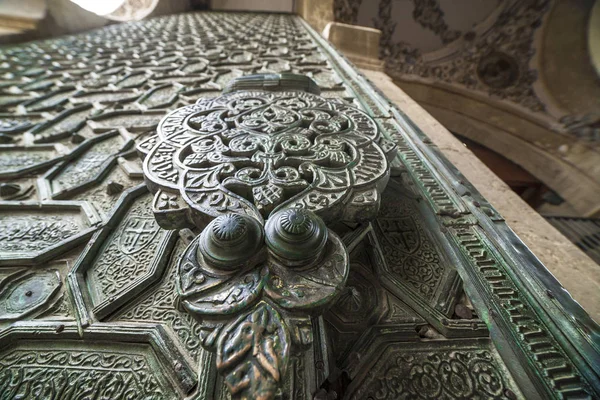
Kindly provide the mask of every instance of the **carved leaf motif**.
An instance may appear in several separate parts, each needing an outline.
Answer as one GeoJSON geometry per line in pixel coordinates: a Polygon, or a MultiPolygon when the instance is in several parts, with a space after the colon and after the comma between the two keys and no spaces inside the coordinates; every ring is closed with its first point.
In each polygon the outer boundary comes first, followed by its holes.
{"type": "Polygon", "coordinates": [[[304,271],[296,271],[290,272],[288,268],[279,266],[275,262],[270,267],[270,275],[265,288],[266,293],[276,305],[285,309],[302,310],[309,310],[313,311],[324,308],[338,296],[347,280],[349,269],[348,254],[344,248],[332,245],[315,268],[304,271]]]}
{"type": "Polygon", "coordinates": [[[277,386],[285,375],[289,359],[290,336],[288,330],[279,313],[271,306],[264,302],[260,302],[251,310],[227,326],[220,335],[217,346],[217,369],[224,374],[225,381],[233,397],[241,399],[273,399],[277,386]]]}
{"type": "Polygon", "coordinates": [[[249,129],[257,132],[271,134],[278,133],[289,129],[294,126],[298,125],[301,119],[300,115],[289,109],[275,105],[271,105],[257,110],[246,115],[241,116],[238,123],[243,128],[249,129]]]}

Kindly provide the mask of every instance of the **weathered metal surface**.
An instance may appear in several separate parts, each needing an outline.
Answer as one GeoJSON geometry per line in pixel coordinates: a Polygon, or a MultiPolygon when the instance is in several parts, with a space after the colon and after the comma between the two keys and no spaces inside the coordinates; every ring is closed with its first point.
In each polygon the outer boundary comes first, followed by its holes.
{"type": "Polygon", "coordinates": [[[441,155],[421,132],[303,21],[291,15],[201,13],[172,16],[108,27],[94,32],[0,49],[0,398],[50,399],[101,398],[207,399],[252,396],[301,399],[326,398],[335,392],[339,398],[600,398],[600,330],[508,228],[501,217],[441,155]],[[258,224],[246,243],[231,209],[216,203],[197,207],[206,181],[193,190],[183,176],[229,163],[233,166],[209,188],[235,198],[258,224]],[[321,216],[307,225],[301,217],[286,214],[299,197],[333,192],[343,200],[300,204],[321,216]],[[232,279],[253,275],[261,290],[230,291],[232,279]],[[266,79],[232,80],[249,74],[287,74],[309,76],[316,84],[287,75],[266,79]],[[336,167],[345,178],[330,180],[331,191],[317,185],[336,167]],[[358,166],[359,154],[370,148],[375,155],[366,166],[358,166]],[[327,133],[342,145],[322,151],[327,133]],[[151,160],[161,160],[168,168],[149,171],[151,160]],[[224,248],[240,251],[219,252],[218,240],[232,240],[224,248]],[[172,146],[163,156],[152,151],[162,145],[172,146]],[[360,126],[358,137],[342,127],[360,126]],[[230,100],[247,102],[238,110],[230,100]],[[396,167],[388,179],[388,162],[396,167]],[[150,191],[143,186],[145,171],[150,191]]]}
{"type": "Polygon", "coordinates": [[[382,137],[375,121],[362,111],[341,102],[332,101],[296,88],[292,77],[308,86],[317,87],[313,80],[301,75],[257,75],[253,81],[232,81],[228,94],[214,98],[200,98],[196,104],[178,109],[167,115],[158,126],[156,135],[144,140],[138,148],[144,159],[144,168],[147,185],[156,192],[155,213],[165,229],[183,227],[186,221],[201,228],[214,217],[232,212],[246,214],[261,221],[277,210],[299,207],[311,210],[326,220],[368,221],[378,213],[381,192],[389,179],[389,163],[395,154],[395,145],[382,137]],[[259,87],[270,91],[257,91],[259,87]]]}
{"type": "Polygon", "coordinates": [[[309,350],[313,344],[315,331],[312,319],[330,305],[339,295],[345,284],[349,269],[348,254],[340,238],[326,228],[318,216],[304,209],[289,208],[271,215],[265,228],[266,236],[259,221],[252,217],[235,213],[219,216],[207,226],[199,237],[190,243],[179,263],[178,277],[180,300],[185,310],[201,319],[203,347],[216,352],[216,368],[222,374],[229,390],[237,398],[273,398],[287,375],[291,355],[309,350]]]}

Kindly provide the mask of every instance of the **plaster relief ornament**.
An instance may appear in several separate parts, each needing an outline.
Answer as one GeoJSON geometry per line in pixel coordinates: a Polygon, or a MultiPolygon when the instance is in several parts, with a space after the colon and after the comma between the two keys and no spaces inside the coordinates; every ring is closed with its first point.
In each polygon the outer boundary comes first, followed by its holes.
{"type": "Polygon", "coordinates": [[[313,341],[313,320],[334,302],[343,289],[349,273],[349,255],[341,239],[326,226],[326,222],[338,219],[355,222],[365,221],[375,217],[379,208],[380,194],[386,186],[395,145],[382,138],[376,122],[363,112],[345,104],[320,97],[317,84],[305,76],[286,74],[249,76],[233,81],[222,96],[212,99],[200,99],[196,104],[178,109],[167,115],[158,126],[158,134],[137,145],[144,157],[144,172],[147,184],[154,193],[153,210],[160,225],[168,230],[193,225],[204,230],[188,246],[178,264],[177,285],[181,306],[202,322],[202,346],[216,353],[216,365],[233,397],[243,399],[273,399],[289,371],[291,354],[309,349],[313,341]]]}

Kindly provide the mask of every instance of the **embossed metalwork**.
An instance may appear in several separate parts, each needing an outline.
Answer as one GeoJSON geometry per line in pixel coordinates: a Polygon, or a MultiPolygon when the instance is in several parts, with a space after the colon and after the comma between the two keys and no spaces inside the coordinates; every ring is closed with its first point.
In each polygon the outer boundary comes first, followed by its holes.
{"type": "Polygon", "coordinates": [[[156,281],[161,275],[165,267],[167,255],[175,242],[175,235],[171,232],[161,230],[152,216],[150,208],[152,197],[143,185],[126,191],[118,209],[106,223],[109,228],[95,234],[87,249],[86,255],[79,259],[70,275],[71,285],[78,288],[75,298],[86,310],[80,310],[80,320],[88,321],[91,313],[97,318],[102,320],[156,281]],[[97,255],[98,248],[103,250],[97,255]]]}
{"type": "Polygon", "coordinates": [[[309,78],[299,75],[271,75],[246,76],[232,81],[225,90],[227,94],[214,98],[202,98],[194,105],[175,110],[164,118],[157,128],[158,134],[148,138],[137,147],[144,157],[144,173],[148,185],[156,194],[154,212],[164,227],[181,227],[184,220],[206,229],[189,246],[180,263],[179,278],[182,303],[187,310],[202,319],[203,328],[213,331],[203,343],[217,352],[217,369],[224,374],[227,386],[235,398],[274,398],[277,386],[283,383],[293,346],[306,348],[312,342],[309,317],[323,309],[339,294],[348,274],[348,259],[344,246],[315,213],[322,215],[329,221],[338,218],[354,222],[372,219],[379,208],[380,195],[389,179],[389,163],[395,154],[395,145],[380,136],[379,128],[372,118],[355,108],[320,97],[317,84],[309,78]],[[298,322],[289,323],[290,313],[306,325],[298,338],[290,339],[290,330],[299,330],[298,322]],[[266,218],[266,240],[263,244],[262,219],[266,218]],[[171,210],[177,210],[177,218],[169,218],[171,210]],[[189,206],[189,215],[181,204],[189,206]]]}
{"type": "MultiPolygon", "coordinates": [[[[110,398],[227,399],[252,392],[277,398],[310,399],[326,396],[341,398],[464,397],[491,398],[599,398],[599,328],[505,225],[502,218],[444,158],[412,122],[396,109],[304,22],[295,16],[241,13],[194,13],[114,25],[93,32],[0,49],[0,369],[0,398],[47,398],[110,398]],[[143,188],[143,157],[161,141],[184,148],[154,134],[163,117],[187,107],[210,112],[193,121],[174,121],[173,127],[196,123],[202,128],[246,129],[245,136],[281,145],[281,149],[249,148],[242,154],[207,153],[199,142],[210,140],[229,146],[238,136],[226,137],[223,131],[193,134],[200,151],[191,150],[177,161],[178,172],[230,163],[237,171],[247,168],[276,172],[275,166],[294,169],[307,186],[282,187],[279,176],[261,183],[226,186],[251,212],[250,224],[239,224],[249,213],[191,211],[178,186],[143,188]],[[303,191],[317,190],[314,171],[344,170],[348,174],[369,172],[352,166],[353,149],[374,148],[393,157],[389,141],[397,145],[396,168],[390,184],[374,198],[349,193],[339,205],[319,205],[315,210],[326,224],[308,219],[288,203],[303,191]],[[299,120],[311,150],[329,135],[315,128],[355,123],[373,127],[363,142],[344,142],[342,132],[331,134],[344,143],[340,151],[314,152],[311,159],[289,164],[293,158],[307,158],[279,140],[289,134],[281,125],[299,120]],[[219,99],[242,98],[250,91],[273,108],[255,104],[225,120],[218,111],[231,112],[219,99]],[[229,253],[214,246],[199,252],[200,235],[234,244],[250,231],[257,233],[248,246],[229,253]],[[323,113],[310,118],[292,104],[276,104],[287,91],[294,98],[323,105],[323,113]],[[228,285],[244,276],[257,277],[242,284],[257,283],[260,290],[230,291],[228,285]],[[214,231],[205,227],[218,217],[227,219],[214,231]],[[303,126],[305,119],[328,123],[303,126]],[[177,233],[160,227],[183,228],[177,233]],[[350,112],[349,122],[338,115],[350,112]],[[314,163],[310,170],[299,165],[314,163]]],[[[368,184],[375,191],[384,189],[387,173],[368,184]]],[[[232,175],[223,176],[217,181],[220,189],[232,175]]]]}
{"type": "MultiPolygon", "coordinates": [[[[238,91],[214,98],[200,98],[196,104],[175,110],[160,122],[157,137],[150,137],[140,144],[140,152],[145,153],[144,170],[148,185],[161,200],[169,196],[178,213],[183,212],[175,196],[180,196],[190,210],[190,221],[201,227],[213,218],[228,212],[243,213],[262,221],[272,212],[289,207],[303,207],[315,212],[328,221],[340,218],[351,221],[368,220],[375,216],[379,207],[380,195],[389,177],[389,162],[395,153],[395,145],[381,137],[377,124],[366,113],[342,103],[331,101],[310,93],[288,90],[271,92],[241,89],[234,82],[231,87],[238,91]]],[[[161,202],[156,217],[167,227],[178,226],[164,214],[173,212],[167,204],[161,202]]],[[[279,82],[280,78],[275,76],[271,81],[279,82]]],[[[283,89],[290,87],[285,81],[283,89]]]]}
{"type": "Polygon", "coordinates": [[[20,276],[10,277],[3,283],[6,285],[0,298],[0,320],[13,320],[20,319],[29,314],[37,311],[50,301],[57,293],[62,284],[60,277],[59,272],[55,270],[50,270],[37,273],[31,273],[20,276]]]}
{"type": "Polygon", "coordinates": [[[64,322],[58,325],[15,323],[0,333],[0,390],[4,398],[20,398],[77,399],[92,393],[99,398],[122,399],[161,399],[182,397],[181,393],[189,392],[195,383],[190,378],[192,373],[189,368],[181,364],[176,374],[165,362],[174,356],[176,349],[167,337],[161,336],[160,331],[152,327],[141,327],[137,329],[129,324],[111,328],[101,325],[87,329],[83,338],[78,334],[76,324],[64,322]],[[122,346],[126,342],[128,349],[124,352],[122,346]],[[48,344],[49,340],[53,342],[49,349],[48,344]]]}
{"type": "Polygon", "coordinates": [[[0,265],[11,266],[15,265],[40,263],[52,258],[65,249],[71,248],[83,242],[90,237],[101,221],[94,210],[88,203],[78,202],[62,202],[50,201],[41,203],[35,202],[8,201],[0,203],[0,265]]]}
{"type": "Polygon", "coordinates": [[[347,279],[349,267],[348,255],[342,242],[315,214],[305,209],[285,209],[271,215],[266,227],[267,239],[265,243],[262,225],[254,217],[238,214],[226,214],[214,219],[186,249],[180,262],[178,280],[180,297],[183,307],[202,321],[202,342],[205,347],[216,352],[216,368],[223,374],[226,385],[235,398],[251,398],[272,399],[283,382],[289,367],[291,353],[308,349],[314,340],[311,317],[321,312],[339,295],[347,279]]]}
{"type": "Polygon", "coordinates": [[[515,394],[510,391],[506,376],[498,363],[496,354],[492,349],[486,348],[489,342],[480,340],[468,342],[464,341],[450,342],[439,345],[433,354],[426,345],[409,346],[402,344],[382,346],[377,357],[371,359],[376,362],[363,381],[358,381],[349,389],[352,393],[349,399],[396,399],[411,398],[430,399],[453,398],[516,398],[515,394]]]}

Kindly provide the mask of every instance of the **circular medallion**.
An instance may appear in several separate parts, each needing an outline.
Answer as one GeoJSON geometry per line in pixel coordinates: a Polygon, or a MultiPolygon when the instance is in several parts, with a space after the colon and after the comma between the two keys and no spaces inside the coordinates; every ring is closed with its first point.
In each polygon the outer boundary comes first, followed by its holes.
{"type": "Polygon", "coordinates": [[[482,57],[477,67],[477,74],[481,81],[488,86],[497,89],[503,89],[511,86],[515,84],[519,77],[519,70],[517,62],[513,57],[501,52],[492,52],[482,57]]]}
{"type": "Polygon", "coordinates": [[[353,200],[369,198],[378,204],[379,196],[372,193],[382,191],[389,176],[388,156],[396,149],[382,138],[376,122],[363,112],[342,102],[323,98],[315,94],[301,91],[259,91],[246,89],[228,93],[213,99],[200,99],[196,104],[177,109],[166,116],[159,125],[157,137],[153,137],[144,162],[144,173],[149,187],[155,192],[160,190],[178,194],[191,210],[192,222],[202,227],[219,215],[229,213],[247,214],[259,220],[267,219],[272,212],[286,208],[307,208],[327,220],[340,219],[353,219],[357,215],[368,218],[376,216],[359,210],[375,210],[379,207],[353,200]]]}

